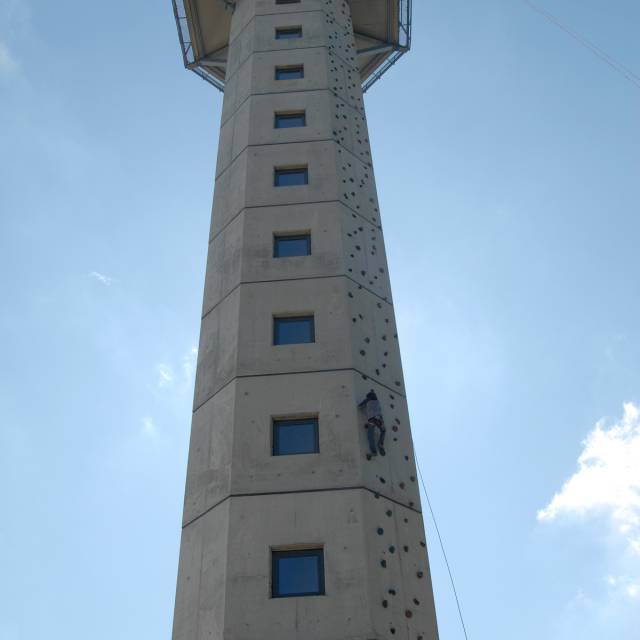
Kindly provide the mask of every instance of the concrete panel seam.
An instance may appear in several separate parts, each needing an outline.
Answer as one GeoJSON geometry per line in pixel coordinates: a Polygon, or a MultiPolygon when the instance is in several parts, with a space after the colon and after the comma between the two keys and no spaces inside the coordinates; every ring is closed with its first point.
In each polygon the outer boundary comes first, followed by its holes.
{"type": "Polygon", "coordinates": [[[299,140],[258,144],[248,144],[245,146],[231,159],[223,170],[216,174],[215,179],[216,182],[227,172],[241,155],[248,150],[254,148],[261,147],[280,146],[294,144],[305,144],[319,142],[317,143],[337,142],[332,138],[324,138],[320,139],[299,140]]]}
{"type": "Polygon", "coordinates": [[[236,220],[236,218],[248,209],[255,209],[272,208],[275,206],[282,208],[295,206],[321,204],[334,203],[334,202],[344,206],[353,214],[357,216],[383,233],[381,224],[374,224],[371,220],[342,200],[332,198],[327,200],[310,201],[306,200],[278,205],[269,204],[263,205],[256,205],[248,207],[243,207],[226,222],[218,232],[210,236],[209,245],[222,233],[226,230],[229,225],[236,220]]]}
{"type": "Polygon", "coordinates": [[[293,375],[346,372],[351,371],[376,382],[379,386],[396,395],[406,400],[406,394],[390,387],[386,384],[380,381],[377,377],[369,375],[362,371],[353,367],[345,367],[347,368],[327,369],[322,369],[306,371],[301,371],[274,373],[264,373],[240,375],[236,375],[205,399],[199,405],[195,406],[192,413],[195,413],[215,397],[219,393],[232,383],[237,380],[253,378],[293,375]]]}
{"type": "Polygon", "coordinates": [[[386,303],[393,311],[393,302],[381,296],[364,285],[361,284],[347,274],[336,274],[332,275],[311,276],[292,278],[285,278],[264,280],[246,281],[241,281],[237,284],[209,309],[201,316],[201,322],[242,285],[259,284],[265,284],[281,282],[293,282],[311,280],[315,280],[339,278],[345,278],[349,280],[359,287],[376,297],[382,302],[386,303]]]}
{"type": "MultiPolygon", "coordinates": [[[[327,86],[326,88],[298,89],[294,91],[279,91],[265,92],[257,94],[251,93],[225,118],[221,118],[220,130],[236,115],[236,114],[248,100],[257,95],[265,96],[270,95],[278,95],[287,94],[291,95],[299,93],[311,93],[315,92],[319,93],[324,92],[331,94],[333,96],[342,100],[332,89],[327,86]]],[[[356,112],[360,116],[364,118],[366,123],[366,114],[363,109],[355,106],[345,101],[344,106],[352,111],[356,112]]]]}
{"type": "MultiPolygon", "coordinates": [[[[235,71],[227,77],[225,77],[225,84],[227,84],[240,70],[254,54],[273,53],[283,51],[308,50],[322,48],[329,49],[330,45],[317,45],[305,47],[295,47],[279,49],[272,49],[251,51],[247,56],[240,61],[235,71]]],[[[277,15],[282,15],[324,13],[323,9],[314,9],[316,10],[300,11],[285,13],[280,13],[262,14],[259,16],[253,16],[233,39],[229,41],[228,47],[230,47],[256,19],[258,17],[265,17],[277,15]]],[[[349,66],[359,75],[359,65],[355,65],[341,56],[337,52],[332,52],[340,61],[349,66]]]]}
{"type": "Polygon", "coordinates": [[[296,93],[305,93],[327,91],[337,98],[344,101],[345,105],[353,111],[357,111],[359,115],[366,117],[364,110],[348,102],[344,97],[339,95],[328,86],[322,88],[300,89],[293,91],[279,90],[281,91],[266,91],[250,93],[229,115],[229,116],[221,120],[220,128],[224,127],[229,120],[234,117],[240,108],[251,98],[257,96],[280,95],[284,95],[296,93]]]}
{"type": "Polygon", "coordinates": [[[289,48],[281,49],[275,49],[261,50],[251,51],[243,61],[239,64],[237,68],[228,78],[225,82],[230,81],[234,76],[238,74],[242,67],[249,61],[252,56],[257,54],[274,53],[289,52],[287,51],[302,50],[328,49],[328,45],[313,45],[315,46],[289,48]]]}
{"type": "Polygon", "coordinates": [[[209,513],[229,500],[235,498],[255,497],[285,495],[317,493],[328,493],[340,491],[366,491],[372,494],[378,498],[384,499],[396,505],[404,508],[418,514],[422,515],[422,511],[401,502],[363,485],[353,485],[355,486],[337,487],[332,487],[320,489],[313,489],[286,491],[279,491],[230,494],[225,497],[186,523],[182,525],[182,530],[193,524],[209,513]]]}
{"type": "MultiPolygon", "coordinates": [[[[342,143],[332,137],[328,138],[308,139],[288,141],[257,144],[248,144],[239,151],[228,163],[226,167],[215,176],[215,182],[226,173],[237,159],[246,151],[253,148],[298,144],[321,143],[333,142],[350,154],[354,160],[367,167],[373,174],[373,164],[372,160],[366,162],[361,159],[342,143]]],[[[373,182],[375,186],[375,178],[373,175],[373,182]]]]}
{"type": "MultiPolygon", "coordinates": [[[[265,14],[254,14],[233,38],[229,40],[229,47],[236,41],[253,22],[258,18],[276,16],[288,16],[294,14],[301,14],[324,13],[324,9],[312,9],[308,10],[303,10],[284,12],[276,12],[265,14]]],[[[244,61],[238,65],[238,69],[243,63],[244,61]]]]}

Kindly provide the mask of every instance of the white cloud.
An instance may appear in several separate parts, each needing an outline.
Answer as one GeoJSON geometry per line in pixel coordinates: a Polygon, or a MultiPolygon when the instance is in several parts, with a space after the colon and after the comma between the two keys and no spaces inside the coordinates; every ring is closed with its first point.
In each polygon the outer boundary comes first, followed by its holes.
{"type": "Polygon", "coordinates": [[[157,432],[156,427],[152,418],[150,417],[144,417],[142,420],[142,430],[145,435],[150,436],[155,436],[157,432]]]}
{"type": "Polygon", "coordinates": [[[617,599],[621,597],[633,600],[640,599],[640,582],[627,576],[608,576],[607,581],[610,597],[617,599]]]}
{"type": "Polygon", "coordinates": [[[186,391],[191,385],[193,381],[196,365],[198,351],[197,347],[191,347],[183,356],[181,360],[181,367],[175,366],[162,362],[156,365],[157,381],[157,386],[161,388],[171,385],[175,383],[178,392],[186,391]]]}
{"type": "Polygon", "coordinates": [[[183,356],[183,364],[182,362],[184,376],[187,383],[190,383],[193,379],[194,374],[196,365],[198,352],[198,348],[194,346],[183,356]]]}
{"type": "Polygon", "coordinates": [[[14,73],[18,69],[18,65],[8,48],[4,43],[0,42],[0,74],[7,75],[14,73]]]}
{"type": "MultiPolygon", "coordinates": [[[[608,428],[604,420],[599,421],[583,443],[583,450],[578,460],[578,470],[554,496],[548,505],[537,513],[539,521],[553,521],[562,516],[573,515],[584,517],[603,514],[609,517],[619,534],[627,540],[631,548],[640,555],[640,409],[634,403],[625,403],[623,418],[608,428]]],[[[636,597],[640,592],[640,585],[634,583],[627,586],[627,592],[630,597],[636,597]]]]}
{"type": "Polygon", "coordinates": [[[95,271],[93,271],[88,274],[90,278],[95,279],[107,287],[112,285],[116,281],[110,277],[95,271]]]}
{"type": "Polygon", "coordinates": [[[156,366],[156,371],[158,376],[157,383],[159,387],[163,387],[173,382],[174,378],[174,374],[173,370],[168,364],[161,363],[156,366]]]}
{"type": "Polygon", "coordinates": [[[637,637],[637,629],[639,621],[640,581],[625,574],[606,577],[601,583],[602,589],[594,584],[589,589],[578,588],[575,594],[558,613],[557,617],[553,616],[549,618],[551,632],[544,637],[553,640],[567,640],[601,638],[626,640],[637,637]]]}

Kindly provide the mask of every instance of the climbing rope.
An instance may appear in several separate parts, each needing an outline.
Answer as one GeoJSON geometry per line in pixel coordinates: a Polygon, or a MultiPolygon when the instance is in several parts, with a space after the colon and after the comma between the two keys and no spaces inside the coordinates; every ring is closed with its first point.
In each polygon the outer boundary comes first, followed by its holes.
{"type": "Polygon", "coordinates": [[[431,517],[434,523],[440,547],[448,573],[456,603],[459,616],[465,639],[468,640],[468,637],[460,602],[456,588],[452,572],[445,549],[443,541],[431,502],[428,494],[419,462],[416,455],[416,464],[420,480],[427,502],[431,517]]]}

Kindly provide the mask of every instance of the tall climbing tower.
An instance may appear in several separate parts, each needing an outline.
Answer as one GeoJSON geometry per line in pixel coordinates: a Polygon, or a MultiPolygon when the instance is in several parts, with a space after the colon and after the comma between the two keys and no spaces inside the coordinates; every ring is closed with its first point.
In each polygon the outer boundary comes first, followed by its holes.
{"type": "Polygon", "coordinates": [[[173,640],[436,640],[438,635],[404,384],[362,93],[409,49],[410,0],[173,0],[185,64],[224,93],[186,487],[173,640]],[[386,454],[367,460],[366,418],[357,406],[372,388],[379,397],[387,427],[386,454]]]}

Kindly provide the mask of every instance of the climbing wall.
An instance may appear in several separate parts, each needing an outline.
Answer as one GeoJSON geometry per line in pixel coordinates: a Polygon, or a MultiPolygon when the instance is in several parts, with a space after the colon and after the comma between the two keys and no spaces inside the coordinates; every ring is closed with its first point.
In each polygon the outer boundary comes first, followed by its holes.
{"type": "Polygon", "coordinates": [[[349,3],[341,0],[304,0],[276,5],[275,0],[239,0],[233,16],[217,164],[189,459],[173,640],[384,640],[437,640],[438,634],[399,346],[349,3]],[[325,595],[313,597],[271,598],[270,555],[273,549],[311,547],[324,550],[325,595]],[[292,456],[272,456],[272,419],[313,415],[319,424],[319,454],[292,456]],[[356,405],[374,388],[382,405],[387,428],[386,455],[367,460],[366,418],[356,405]],[[308,345],[273,345],[273,317],[289,314],[314,315],[315,341],[308,345]],[[311,235],[312,255],[280,259],[272,257],[275,233],[307,233],[311,235]],[[307,167],[309,184],[283,188],[273,185],[276,167],[307,167]],[[274,129],[274,113],[304,110],[306,127],[274,129]],[[286,65],[303,65],[304,78],[277,81],[273,70],[286,65]],[[275,28],[302,26],[303,39],[275,40],[275,28]]]}

